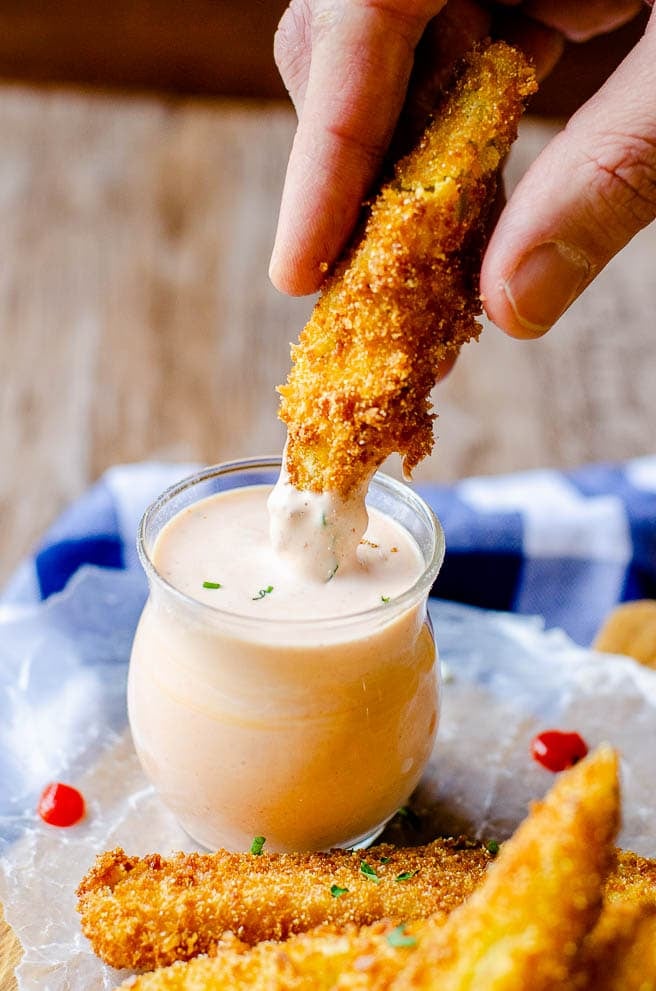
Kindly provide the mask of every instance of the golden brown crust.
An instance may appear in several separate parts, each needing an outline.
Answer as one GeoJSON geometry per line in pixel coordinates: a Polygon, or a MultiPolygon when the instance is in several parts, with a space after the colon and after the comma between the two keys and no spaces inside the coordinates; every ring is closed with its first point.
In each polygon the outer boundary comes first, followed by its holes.
{"type": "Polygon", "coordinates": [[[618,851],[615,868],[609,876],[606,885],[605,896],[608,901],[628,901],[637,902],[645,900],[650,900],[656,903],[656,860],[642,857],[632,851],[618,851]]]}
{"type": "MultiPolygon", "coordinates": [[[[214,958],[200,958],[187,963],[179,963],[138,978],[132,987],[134,991],[386,991],[413,950],[413,945],[395,945],[393,935],[394,923],[381,921],[359,929],[351,925],[340,932],[317,931],[296,936],[284,944],[262,942],[247,953],[227,951],[214,958]]],[[[403,930],[406,940],[421,939],[426,928],[441,925],[440,917],[408,924],[403,930]]]]}
{"type": "Polygon", "coordinates": [[[222,851],[212,854],[178,854],[169,858],[153,855],[143,858],[127,856],[121,848],[102,854],[77,888],[83,930],[99,957],[116,968],[148,969],[216,950],[226,942],[226,931],[247,945],[269,939],[281,940],[322,924],[367,924],[387,916],[402,919],[418,918],[436,911],[449,912],[476,888],[491,858],[483,847],[465,840],[443,839],[419,848],[397,848],[383,843],[362,854],[339,851],[299,854],[236,854],[222,851]],[[381,880],[372,882],[361,870],[362,859],[371,865],[381,880]],[[349,890],[339,898],[331,895],[332,884],[349,890]]]}
{"type": "Polygon", "coordinates": [[[615,608],[606,618],[592,646],[600,652],[622,654],[632,657],[645,666],[656,669],[656,600],[645,599],[623,603],[615,608]]]}
{"type": "MultiPolygon", "coordinates": [[[[166,858],[156,855],[140,858],[127,856],[120,848],[100,855],[77,889],[83,928],[97,954],[113,966],[142,970],[207,953],[238,951],[260,940],[281,939],[329,921],[334,925],[361,925],[386,916],[407,920],[437,912],[446,915],[479,886],[492,859],[483,845],[460,839],[442,839],[421,848],[399,848],[381,844],[360,856],[338,851],[327,854],[262,855],[256,858],[248,854],[179,854],[166,858]],[[372,865],[386,882],[377,886],[359,871],[362,858],[372,865]],[[349,888],[349,897],[334,898],[329,891],[333,884],[349,888]],[[419,873],[401,883],[389,879],[419,869],[419,873]]],[[[635,905],[648,900],[656,905],[656,861],[623,850],[605,884],[604,897],[608,902],[635,905]]]]}
{"type": "MultiPolygon", "coordinates": [[[[529,816],[485,873],[477,891],[448,917],[441,913],[399,927],[384,920],[362,929],[349,924],[340,931],[323,929],[291,937],[287,943],[260,942],[253,950],[224,950],[215,958],[203,958],[177,964],[138,979],[134,991],[331,991],[472,991],[477,988],[498,991],[621,991],[654,988],[656,902],[639,900],[606,902],[601,913],[603,882],[614,858],[612,840],[618,821],[617,759],[609,748],[603,748],[560,777],[544,801],[535,804],[529,816]]],[[[621,855],[622,889],[633,871],[648,876],[648,861],[621,855]]]]}
{"type": "Polygon", "coordinates": [[[656,902],[638,901],[605,903],[605,905],[597,925],[586,939],[576,971],[568,985],[563,991],[654,991],[656,987],[656,902]]]}
{"type": "Polygon", "coordinates": [[[470,54],[462,74],[445,97],[416,149],[398,163],[392,179],[375,198],[362,232],[327,281],[313,313],[292,351],[293,365],[286,384],[280,387],[280,416],[288,428],[287,465],[292,485],[302,490],[335,491],[344,496],[362,484],[390,453],[400,452],[408,473],[431,450],[433,441],[430,396],[440,362],[456,353],[462,344],[480,333],[475,318],[481,311],[478,284],[483,238],[500,164],[514,139],[526,98],[536,89],[534,73],[521,53],[500,41],[470,54]]]}
{"type": "Polygon", "coordinates": [[[478,890],[449,916],[444,926],[426,936],[393,987],[394,991],[409,988],[438,988],[442,991],[469,991],[473,988],[493,987],[497,991],[550,991],[568,980],[574,968],[576,953],[601,913],[604,883],[614,860],[613,842],[619,823],[619,790],[616,754],[608,747],[602,747],[558,778],[544,800],[534,804],[529,815],[506,844],[478,890]],[[484,980],[471,979],[477,974],[484,980]]]}

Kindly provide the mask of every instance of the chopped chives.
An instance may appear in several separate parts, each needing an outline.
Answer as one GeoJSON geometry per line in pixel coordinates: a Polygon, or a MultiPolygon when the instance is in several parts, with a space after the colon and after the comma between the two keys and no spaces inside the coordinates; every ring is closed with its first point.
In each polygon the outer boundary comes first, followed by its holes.
{"type": "Polygon", "coordinates": [[[263,848],[266,841],[265,836],[255,836],[253,839],[250,850],[250,853],[256,856],[262,855],[263,848]]]}
{"type": "Polygon", "coordinates": [[[402,872],[397,875],[394,880],[397,882],[401,882],[409,880],[413,877],[418,873],[418,869],[414,869],[416,870],[402,872]]]}
{"type": "Polygon", "coordinates": [[[361,861],[360,868],[360,872],[368,879],[375,883],[381,883],[381,878],[377,874],[374,868],[373,868],[365,861],[361,861]]]}
{"type": "Polygon", "coordinates": [[[273,586],[269,585],[269,586],[260,589],[257,594],[253,598],[253,602],[264,598],[268,594],[270,594],[273,590],[273,586]]]}

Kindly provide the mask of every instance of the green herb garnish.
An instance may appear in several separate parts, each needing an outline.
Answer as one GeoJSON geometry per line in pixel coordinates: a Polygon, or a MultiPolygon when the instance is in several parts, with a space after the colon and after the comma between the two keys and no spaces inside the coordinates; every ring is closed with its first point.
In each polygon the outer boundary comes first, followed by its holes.
{"type": "Polygon", "coordinates": [[[273,586],[270,585],[265,588],[261,588],[256,596],[253,597],[253,601],[259,600],[264,598],[268,594],[270,594],[273,590],[273,586]]]}
{"type": "Polygon", "coordinates": [[[336,563],[334,567],[330,572],[326,580],[326,582],[327,582],[333,579],[339,567],[339,563],[336,563]]]}
{"type": "Polygon", "coordinates": [[[390,596],[385,596],[381,595],[381,601],[385,603],[389,603],[390,601],[390,596]]]}
{"type": "Polygon", "coordinates": [[[360,868],[360,872],[368,879],[375,883],[380,883],[382,878],[379,878],[374,868],[373,868],[365,861],[361,861],[360,868]]]}
{"type": "Polygon", "coordinates": [[[222,587],[221,583],[210,581],[204,581],[202,587],[206,589],[219,589],[222,587]]]}
{"type": "Polygon", "coordinates": [[[322,511],[321,518],[321,524],[324,529],[327,525],[327,519],[326,514],[322,511]]]}
{"type": "Polygon", "coordinates": [[[256,856],[261,856],[266,840],[264,836],[255,836],[253,839],[250,850],[250,853],[256,856]]]}
{"type": "Polygon", "coordinates": [[[380,862],[381,864],[385,864],[389,862],[390,861],[390,857],[388,857],[384,856],[380,858],[380,862]]]}
{"type": "Polygon", "coordinates": [[[403,882],[409,880],[417,874],[419,869],[416,869],[412,871],[405,871],[400,873],[393,879],[397,882],[403,882]]]}
{"type": "Polygon", "coordinates": [[[330,889],[330,892],[333,898],[338,898],[349,892],[349,889],[345,887],[341,887],[337,884],[333,884],[330,889]]]}
{"type": "Polygon", "coordinates": [[[387,936],[387,941],[390,946],[395,947],[408,947],[415,946],[417,941],[415,937],[405,933],[406,923],[402,923],[395,927],[387,936]]]}
{"type": "Polygon", "coordinates": [[[491,840],[486,844],[486,848],[489,853],[494,856],[499,853],[500,846],[499,842],[495,840],[491,840]]]}

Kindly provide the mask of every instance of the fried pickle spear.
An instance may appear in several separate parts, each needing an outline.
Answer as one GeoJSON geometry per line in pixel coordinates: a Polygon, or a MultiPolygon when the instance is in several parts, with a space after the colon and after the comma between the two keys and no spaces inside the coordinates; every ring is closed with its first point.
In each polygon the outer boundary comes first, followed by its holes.
{"type": "Polygon", "coordinates": [[[533,806],[532,812],[504,847],[484,883],[470,899],[452,913],[445,925],[424,940],[392,987],[394,991],[416,988],[438,988],[442,991],[463,991],[472,987],[494,987],[496,991],[546,991],[569,977],[580,943],[596,923],[601,909],[604,880],[611,870],[614,852],[613,841],[619,825],[619,790],[616,754],[608,747],[602,747],[559,778],[545,799],[533,806]]]}
{"type": "Polygon", "coordinates": [[[420,848],[397,848],[383,843],[360,855],[345,851],[297,854],[237,854],[221,851],[211,854],[179,854],[168,859],[155,854],[145,858],[129,857],[120,849],[102,854],[77,888],[82,928],[97,955],[116,968],[148,969],[214,951],[228,930],[247,945],[269,939],[281,940],[324,923],[365,925],[387,916],[405,920],[424,917],[436,911],[446,913],[462,902],[481,880],[492,857],[483,846],[464,840],[442,839],[420,848]]]}
{"type": "Polygon", "coordinates": [[[656,991],[656,903],[647,901],[631,902],[613,902],[605,905],[598,923],[585,942],[578,965],[572,979],[562,988],[555,988],[554,991],[656,991]]]}
{"type": "Polygon", "coordinates": [[[281,393],[280,417],[288,427],[286,464],[291,484],[301,490],[337,492],[342,498],[359,489],[390,452],[400,452],[407,474],[431,451],[433,440],[430,394],[441,362],[456,355],[461,345],[481,332],[475,318],[481,312],[478,285],[483,243],[501,162],[512,144],[526,99],[536,89],[535,76],[521,52],[500,41],[469,54],[460,77],[445,95],[417,147],[397,164],[393,177],[376,196],[362,231],[326,282],[319,300],[292,353],[293,366],[281,393]]]}
{"type": "Polygon", "coordinates": [[[626,602],[619,605],[608,614],[593,643],[593,649],[605,653],[623,654],[628,655],[647,667],[656,669],[656,600],[646,599],[626,602]]]}
{"type": "MultiPolygon", "coordinates": [[[[437,911],[446,915],[470,895],[483,879],[492,858],[484,845],[464,840],[442,839],[421,848],[374,847],[361,857],[340,850],[327,854],[264,854],[256,859],[250,854],[179,854],[167,859],[157,855],[144,858],[128,857],[120,848],[101,855],[78,887],[82,927],[97,954],[116,968],[149,969],[235,945],[224,934],[231,931],[244,946],[268,939],[283,939],[329,921],[336,925],[363,924],[388,916],[408,921],[437,911]],[[361,871],[363,858],[382,880],[379,885],[361,871]]],[[[646,900],[656,904],[656,862],[625,851],[617,853],[617,861],[605,884],[604,896],[608,901],[638,904],[646,900]]]]}
{"type": "Polygon", "coordinates": [[[428,926],[440,925],[444,917],[439,915],[433,920],[424,920],[401,927],[383,921],[361,928],[349,926],[342,932],[315,931],[294,937],[284,944],[272,942],[261,943],[246,952],[223,950],[217,957],[201,957],[186,963],[180,962],[140,977],[132,984],[122,986],[121,991],[129,987],[135,991],[256,991],[381,991],[389,987],[428,926]]]}
{"type": "Polygon", "coordinates": [[[266,942],[247,952],[222,952],[219,956],[177,964],[136,980],[133,991],[265,991],[411,991],[461,991],[494,987],[494,991],[538,991],[563,986],[574,975],[578,951],[600,915],[603,882],[613,858],[612,843],[619,817],[616,757],[609,748],[602,748],[560,778],[544,801],[535,804],[529,816],[503,848],[479,889],[445,920],[443,915],[392,928],[381,922],[360,932],[352,928],[339,934],[316,932],[297,936],[282,944],[266,942]]]}

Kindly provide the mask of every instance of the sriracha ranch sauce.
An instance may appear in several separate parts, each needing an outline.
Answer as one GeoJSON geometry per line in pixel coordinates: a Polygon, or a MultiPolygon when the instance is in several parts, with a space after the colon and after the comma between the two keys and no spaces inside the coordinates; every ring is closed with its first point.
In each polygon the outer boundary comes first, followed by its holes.
{"type": "MultiPolygon", "coordinates": [[[[204,847],[249,850],[254,835],[266,837],[266,850],[303,850],[355,845],[373,838],[415,788],[432,749],[439,714],[434,638],[426,617],[425,597],[441,558],[431,516],[425,526],[433,548],[427,555],[404,526],[369,505],[368,522],[356,505],[352,515],[334,512],[334,504],[313,497],[273,507],[274,541],[269,532],[270,485],[248,484],[194,501],[164,521],[149,549],[143,553],[151,591],[135,637],[128,684],[128,705],[134,742],[145,771],[188,833],[204,847]],[[297,533],[291,544],[281,547],[290,518],[297,533]]],[[[399,483],[373,481],[372,486],[389,487],[392,508],[399,483]]],[[[403,495],[403,512],[413,511],[403,495]]]]}

